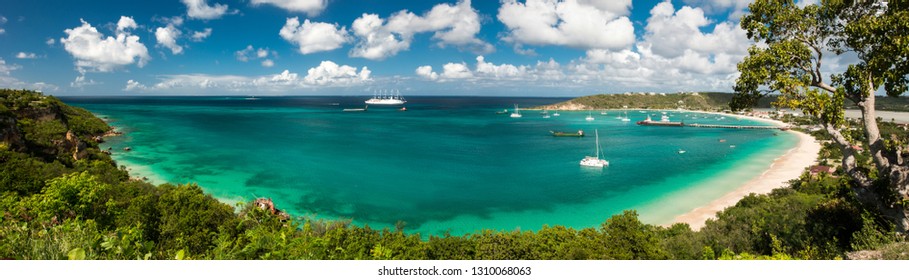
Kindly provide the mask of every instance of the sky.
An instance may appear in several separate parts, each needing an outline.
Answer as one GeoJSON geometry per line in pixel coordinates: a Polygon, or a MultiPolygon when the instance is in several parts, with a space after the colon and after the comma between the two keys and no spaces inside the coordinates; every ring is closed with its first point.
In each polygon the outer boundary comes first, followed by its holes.
{"type": "Polygon", "coordinates": [[[665,1],[600,0],[472,0],[426,1],[386,0],[180,0],[134,1],[110,0],[88,1],[0,0],[0,87],[33,89],[56,95],[371,95],[376,92],[396,90],[405,95],[575,96],[632,91],[663,92],[692,91],[730,91],[738,74],[736,66],[753,43],[739,26],[739,19],[747,10],[748,0],[687,0],[665,1]]]}

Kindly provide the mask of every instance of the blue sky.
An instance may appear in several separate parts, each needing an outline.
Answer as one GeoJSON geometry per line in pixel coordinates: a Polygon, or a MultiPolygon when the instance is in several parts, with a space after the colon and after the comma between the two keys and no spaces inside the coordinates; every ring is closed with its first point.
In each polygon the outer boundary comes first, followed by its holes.
{"type": "Polygon", "coordinates": [[[24,1],[0,0],[0,87],[36,89],[59,95],[312,95],[350,94],[371,95],[374,90],[396,89],[407,95],[485,95],[570,96],[629,91],[730,91],[737,74],[735,67],[751,43],[738,26],[738,18],[746,11],[748,0],[687,0],[683,1],[521,0],[400,1],[394,0],[286,0],[24,1]]]}

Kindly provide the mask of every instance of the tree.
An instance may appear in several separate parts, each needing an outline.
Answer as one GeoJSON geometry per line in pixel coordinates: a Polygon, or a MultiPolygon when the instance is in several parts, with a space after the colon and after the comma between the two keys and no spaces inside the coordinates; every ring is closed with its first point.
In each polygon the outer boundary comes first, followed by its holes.
{"type": "Polygon", "coordinates": [[[748,56],[737,65],[741,74],[735,85],[736,93],[730,106],[736,110],[752,106],[758,99],[771,93],[779,93],[777,105],[801,110],[817,119],[830,135],[843,154],[843,169],[853,181],[855,194],[862,202],[875,207],[895,222],[899,231],[905,233],[909,228],[909,214],[905,205],[909,192],[909,162],[903,157],[909,147],[897,140],[886,140],[881,137],[875,111],[875,93],[881,91],[892,97],[900,96],[907,90],[909,61],[909,1],[825,0],[818,4],[800,7],[791,0],[759,0],[749,5],[750,13],[742,18],[741,25],[751,39],[758,43],[750,48],[748,56]],[[864,138],[874,164],[866,167],[856,159],[858,139],[845,132],[844,103],[847,98],[861,109],[864,138]],[[833,56],[856,61],[840,73],[823,76],[825,56],[833,56]]]}

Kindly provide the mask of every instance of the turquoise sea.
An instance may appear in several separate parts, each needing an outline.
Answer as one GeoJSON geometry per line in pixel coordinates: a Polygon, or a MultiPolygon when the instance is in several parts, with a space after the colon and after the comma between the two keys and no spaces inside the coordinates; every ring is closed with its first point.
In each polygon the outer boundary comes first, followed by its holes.
{"type": "MultiPolygon", "coordinates": [[[[365,97],[262,97],[251,101],[241,97],[68,97],[60,99],[104,117],[125,135],[111,138],[102,147],[111,147],[117,163],[128,166],[136,176],[145,176],[154,182],[197,183],[214,196],[230,203],[261,197],[272,197],[279,208],[300,216],[329,219],[350,218],[356,224],[375,228],[392,227],[399,221],[406,222],[406,232],[426,234],[464,234],[487,228],[503,230],[536,230],[545,225],[564,225],[577,228],[596,226],[625,209],[637,209],[643,221],[661,224],[721,196],[766,170],[774,160],[796,145],[797,136],[774,130],[744,130],[683,127],[646,127],[633,124],[650,113],[659,118],[660,111],[619,110],[583,112],[561,112],[559,117],[543,118],[539,111],[523,110],[523,118],[513,118],[495,111],[555,103],[566,99],[477,97],[408,97],[407,111],[371,106],[367,112],[342,112],[343,108],[362,107],[365,97]],[[578,166],[579,159],[595,153],[594,130],[599,131],[601,147],[610,166],[600,169],[578,166]],[[583,129],[590,138],[551,137],[549,130],[572,131],[583,129]],[[616,118],[626,112],[632,122],[623,122],[616,118]],[[596,120],[584,121],[590,113],[596,120]]],[[[689,123],[763,125],[752,121],[692,112],[667,111],[673,120],[689,123]]]]}

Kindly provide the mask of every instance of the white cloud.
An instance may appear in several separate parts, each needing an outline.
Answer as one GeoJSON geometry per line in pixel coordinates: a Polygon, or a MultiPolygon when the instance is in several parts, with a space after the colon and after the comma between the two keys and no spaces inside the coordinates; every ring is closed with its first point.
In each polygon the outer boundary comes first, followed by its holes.
{"type": "Polygon", "coordinates": [[[211,6],[207,5],[206,0],[180,0],[185,4],[187,8],[187,14],[190,18],[207,20],[220,18],[227,13],[228,6],[223,4],[215,4],[211,6]]]}
{"type": "Polygon", "coordinates": [[[165,27],[158,27],[155,32],[155,36],[157,41],[157,45],[163,46],[171,50],[172,54],[181,54],[184,48],[175,41],[182,35],[182,31],[178,30],[173,24],[169,24],[165,27]]]}
{"type": "Polygon", "coordinates": [[[273,58],[277,57],[277,52],[271,51],[267,48],[261,48],[255,49],[252,45],[248,45],[245,49],[241,50],[235,52],[235,57],[238,61],[247,62],[251,60],[261,60],[260,64],[264,67],[271,67],[275,65],[273,58]]]}
{"type": "Polygon", "coordinates": [[[82,73],[74,79],[74,81],[70,83],[70,86],[76,88],[82,88],[86,86],[88,86],[102,84],[91,79],[87,79],[84,73],[82,73]]]}
{"type": "Polygon", "coordinates": [[[564,76],[560,65],[552,59],[546,62],[540,61],[534,66],[504,64],[496,64],[487,61],[484,56],[477,56],[475,68],[471,69],[467,63],[448,63],[443,65],[443,69],[441,74],[434,72],[431,66],[420,66],[414,72],[419,76],[429,80],[441,82],[449,82],[455,80],[468,80],[477,83],[481,83],[485,81],[491,82],[492,84],[507,81],[541,81],[562,79],[564,76]]]}
{"type": "Polygon", "coordinates": [[[16,58],[21,59],[33,59],[37,58],[37,55],[35,53],[31,53],[19,52],[18,54],[17,52],[16,58]]]}
{"type": "Polygon", "coordinates": [[[50,46],[54,45],[56,41],[55,40],[54,38],[49,38],[45,43],[50,46]]]}
{"type": "MultiPolygon", "coordinates": [[[[0,25],[4,24],[8,21],[6,17],[2,16],[0,16],[0,25]]],[[[0,29],[0,35],[4,34],[6,31],[5,29],[1,28],[0,29]]]]}
{"type": "Polygon", "coordinates": [[[747,39],[746,32],[737,25],[729,22],[722,22],[715,25],[713,31],[709,33],[703,33],[699,30],[711,23],[700,8],[693,8],[686,6],[676,11],[670,1],[666,1],[655,6],[651,11],[651,15],[645,28],[646,32],[643,37],[643,43],[649,45],[656,54],[669,58],[674,58],[682,55],[689,49],[702,53],[727,53],[744,55],[752,41],[747,39]]]}
{"type": "Polygon", "coordinates": [[[387,21],[375,14],[364,14],[355,20],[351,29],[358,39],[356,46],[350,52],[351,57],[361,57],[374,60],[381,60],[394,55],[409,48],[415,34],[429,32],[434,32],[432,38],[437,41],[439,47],[453,46],[479,53],[487,53],[494,50],[493,46],[476,37],[481,27],[479,14],[471,6],[471,0],[462,0],[453,6],[449,4],[437,4],[428,12],[420,16],[406,10],[399,11],[390,16],[387,21]]]}
{"type": "Polygon", "coordinates": [[[20,69],[20,66],[14,64],[12,65],[6,64],[5,59],[4,61],[1,57],[0,60],[0,75],[9,76],[11,71],[12,71],[20,69]]]}
{"type": "Polygon", "coordinates": [[[443,73],[439,76],[443,79],[464,79],[473,77],[472,73],[466,64],[467,63],[448,63],[443,66],[443,73]]]}
{"type": "Polygon", "coordinates": [[[248,45],[245,49],[241,50],[235,52],[235,56],[238,61],[246,62],[250,59],[249,56],[250,52],[251,52],[255,51],[252,45],[248,45]]]}
{"type": "Polygon", "coordinates": [[[631,1],[619,1],[611,3],[604,1],[591,1],[569,0],[560,1],[550,0],[527,0],[524,4],[513,0],[504,0],[498,11],[497,17],[509,30],[503,40],[515,43],[534,45],[549,45],[566,46],[585,49],[593,48],[606,49],[619,49],[626,48],[635,42],[634,27],[626,15],[631,4],[631,1]]]}
{"type": "Polygon", "coordinates": [[[121,16],[117,24],[117,26],[116,30],[118,33],[127,31],[130,29],[135,29],[138,27],[136,23],[133,18],[124,16],[121,16]]]}
{"type": "Polygon", "coordinates": [[[212,28],[206,28],[202,31],[195,31],[191,36],[191,40],[195,42],[200,42],[211,35],[212,33],[212,28]]]}
{"type": "Polygon", "coordinates": [[[266,59],[262,61],[261,64],[264,67],[272,67],[274,66],[274,62],[270,59],[266,59]]]}
{"type": "Polygon", "coordinates": [[[275,75],[270,78],[270,81],[275,82],[283,83],[287,83],[296,82],[298,79],[298,74],[289,72],[289,70],[284,70],[282,73],[275,75]]]}
{"type": "Polygon", "coordinates": [[[267,4],[273,5],[286,10],[294,12],[303,12],[310,16],[315,16],[324,10],[327,5],[327,0],[253,0],[250,2],[254,5],[267,4]]]}
{"type": "Polygon", "coordinates": [[[287,19],[285,24],[279,32],[281,37],[291,43],[298,46],[299,53],[307,54],[337,49],[350,40],[348,33],[345,27],[340,27],[336,24],[332,24],[319,22],[311,22],[307,19],[301,25],[297,17],[287,19]]]}
{"type": "Polygon", "coordinates": [[[126,85],[124,89],[122,90],[127,91],[146,90],[147,88],[146,86],[138,82],[131,79],[129,80],[128,80],[126,85]]]}
{"type": "Polygon", "coordinates": [[[419,66],[415,71],[416,74],[426,79],[432,80],[436,80],[440,77],[437,73],[432,70],[432,66],[426,65],[424,66],[419,66]]]}
{"type": "Polygon", "coordinates": [[[331,61],[322,61],[318,66],[308,69],[306,76],[301,78],[299,74],[286,69],[278,74],[259,76],[220,75],[196,74],[166,75],[161,77],[159,82],[151,86],[144,85],[137,81],[129,80],[124,88],[125,91],[164,92],[171,93],[189,92],[196,93],[201,91],[220,92],[284,92],[295,89],[331,87],[346,87],[359,85],[371,82],[371,71],[364,66],[360,69],[346,65],[339,65],[331,61]]]}
{"type": "Polygon", "coordinates": [[[10,76],[12,71],[20,69],[21,67],[15,64],[11,65],[7,64],[3,58],[0,58],[0,88],[11,88],[30,89],[40,91],[57,91],[60,89],[56,85],[44,83],[45,82],[30,83],[24,82],[14,77],[10,76]]]}
{"type": "Polygon", "coordinates": [[[357,68],[345,65],[340,66],[332,61],[322,61],[318,67],[310,68],[304,78],[304,83],[312,85],[348,85],[361,83],[369,81],[371,72],[365,65],[358,73],[357,68]]]}
{"type": "MultiPolygon", "coordinates": [[[[621,49],[595,48],[587,49],[585,56],[560,67],[563,75],[563,79],[577,85],[594,87],[602,85],[617,89],[634,90],[646,89],[663,91],[674,90],[707,90],[730,91],[737,75],[736,64],[746,55],[747,49],[751,44],[746,35],[735,23],[727,21],[714,24],[705,15],[703,10],[686,6],[676,10],[670,2],[666,1],[653,7],[641,40],[634,45],[621,49]],[[713,24],[712,30],[705,32],[700,31],[713,24]]],[[[540,65],[532,69],[528,68],[528,74],[539,75],[540,65]]]]}
{"type": "Polygon", "coordinates": [[[381,60],[394,55],[401,51],[409,48],[410,40],[399,39],[389,31],[384,28],[384,20],[377,15],[373,14],[364,14],[353,22],[351,30],[359,39],[357,45],[350,51],[349,55],[353,57],[361,57],[373,60],[381,60]]]}
{"type": "MultiPolygon", "coordinates": [[[[694,7],[700,8],[708,14],[714,15],[718,14],[729,13],[729,20],[737,22],[745,12],[748,6],[754,0],[684,0],[685,4],[694,7]]],[[[818,0],[800,0],[799,2],[815,2],[818,0]]]]}
{"type": "Polygon", "coordinates": [[[492,63],[486,62],[484,56],[478,56],[476,59],[477,63],[476,72],[481,75],[486,76],[497,78],[515,78],[524,77],[527,72],[527,66],[515,66],[510,64],[506,64],[496,65],[492,63]]]}
{"type": "Polygon", "coordinates": [[[83,19],[80,27],[64,30],[68,37],[59,39],[66,51],[76,59],[76,67],[81,71],[91,71],[108,72],[120,67],[136,63],[141,68],[150,60],[147,49],[140,41],[138,36],[122,31],[117,32],[116,36],[105,36],[83,19]]]}

